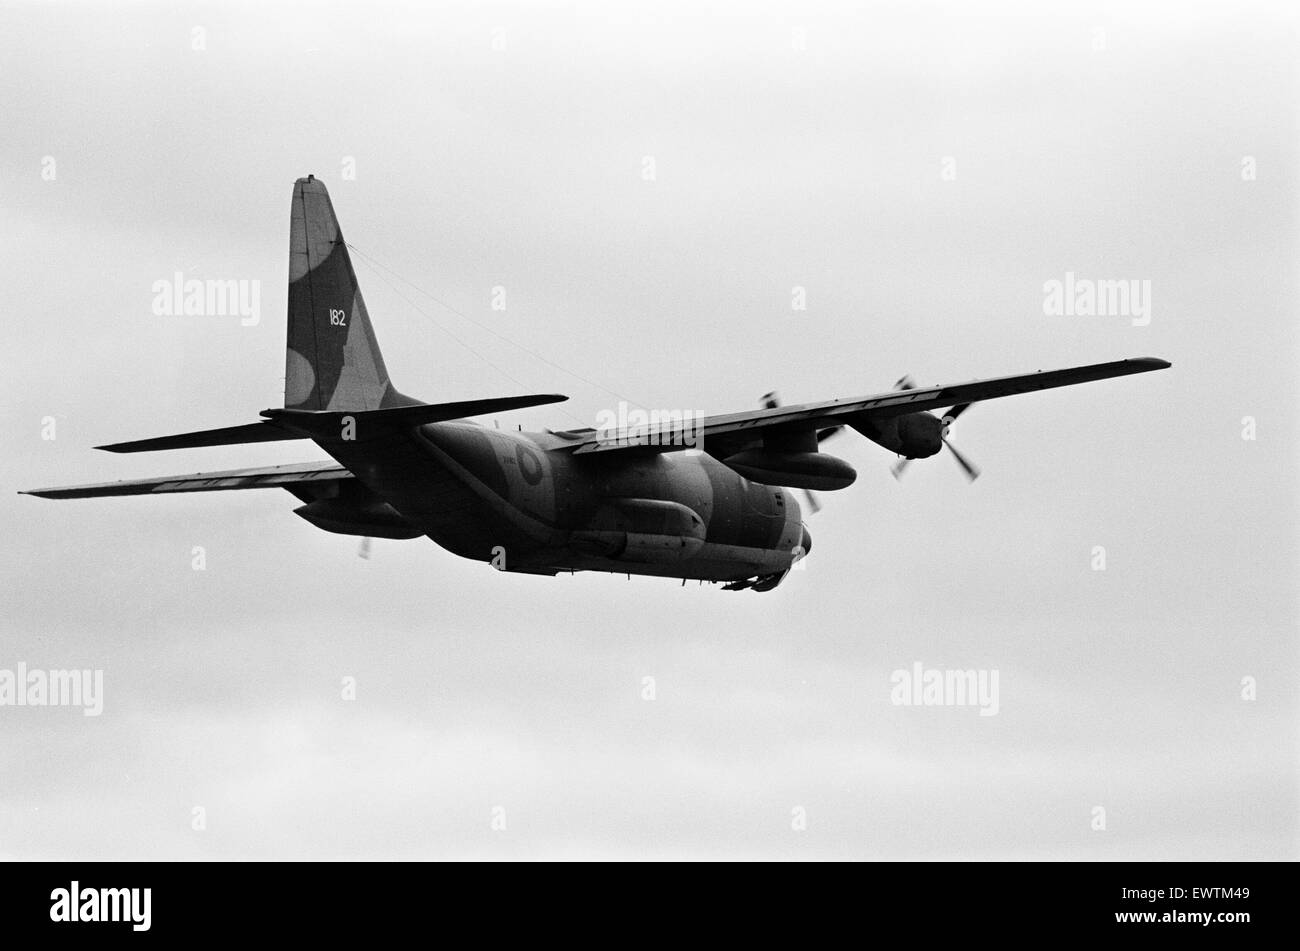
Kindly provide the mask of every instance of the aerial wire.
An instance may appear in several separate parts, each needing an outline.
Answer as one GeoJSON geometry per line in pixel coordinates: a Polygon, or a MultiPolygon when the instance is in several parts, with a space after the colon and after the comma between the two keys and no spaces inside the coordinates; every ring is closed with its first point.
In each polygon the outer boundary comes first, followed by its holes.
{"type": "MultiPolygon", "coordinates": [[[[365,259],[365,263],[374,268],[377,276],[400,298],[416,311],[427,319],[433,326],[494,370],[524,391],[532,389],[529,385],[518,379],[444,326],[418,304],[412,300],[376,269],[384,268],[354,246],[348,243],[349,248],[365,259]]],[[[556,406],[559,410],[582,426],[587,426],[586,422],[562,406],[556,406]]],[[[455,313],[459,313],[452,308],[447,307],[455,313]]],[[[396,277],[401,277],[390,270],[396,277]]]]}
{"type": "MultiPolygon", "coordinates": [[[[607,386],[585,377],[551,360],[537,352],[500,333],[491,327],[458,310],[436,296],[375,259],[349,242],[347,246],[359,255],[372,267],[385,271],[426,296],[435,303],[454,314],[466,320],[500,340],[511,345],[553,368],[619,399],[632,406],[642,406],[636,401],[632,400],[607,386]]],[[[427,313],[419,311],[428,317],[427,313]]]]}

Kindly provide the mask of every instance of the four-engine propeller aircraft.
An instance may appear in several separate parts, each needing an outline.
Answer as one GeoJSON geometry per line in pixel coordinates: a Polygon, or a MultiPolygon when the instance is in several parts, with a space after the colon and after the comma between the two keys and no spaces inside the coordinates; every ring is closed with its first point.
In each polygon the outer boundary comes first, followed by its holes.
{"type": "MultiPolygon", "coordinates": [[[[98,447],[118,453],[310,439],[334,460],[35,490],[26,494],[58,499],[280,487],[304,503],[293,511],[320,529],[341,534],[403,539],[427,536],[446,550],[505,570],[546,575],[575,571],[599,571],[725,582],[727,589],[771,590],[811,548],[811,538],[791,489],[836,490],[852,485],[857,475],[847,463],[818,450],[822,438],[846,426],[907,460],[931,457],[945,445],[948,425],[974,402],[1165,368],[1163,359],[1142,358],[937,387],[917,387],[905,378],[894,391],[858,398],[782,407],[771,393],[760,410],[612,431],[509,432],[485,427],[465,418],[566,400],[549,393],[428,405],[399,392],[390,381],[327,190],[312,176],[296,181],[292,201],[284,407],[264,410],[261,422],[98,447]]],[[[952,450],[972,478],[975,468],[952,450]]]]}

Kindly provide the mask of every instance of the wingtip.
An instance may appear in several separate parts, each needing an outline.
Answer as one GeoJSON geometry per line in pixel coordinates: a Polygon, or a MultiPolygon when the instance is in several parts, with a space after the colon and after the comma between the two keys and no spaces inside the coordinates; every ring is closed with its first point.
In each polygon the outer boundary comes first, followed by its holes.
{"type": "Polygon", "coordinates": [[[1143,364],[1147,366],[1151,369],[1163,369],[1172,367],[1172,363],[1164,359],[1152,357],[1143,357],[1141,358],[1135,358],[1133,362],[1143,364]]]}

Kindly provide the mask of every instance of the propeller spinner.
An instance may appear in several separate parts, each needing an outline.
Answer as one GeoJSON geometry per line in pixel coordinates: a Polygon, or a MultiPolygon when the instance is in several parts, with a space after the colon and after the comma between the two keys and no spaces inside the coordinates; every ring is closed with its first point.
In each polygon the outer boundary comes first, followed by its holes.
{"type": "MultiPolygon", "coordinates": [[[[943,426],[941,438],[944,446],[949,450],[967,477],[972,482],[979,477],[981,471],[948,440],[947,435],[952,423],[974,404],[964,403],[951,407],[941,419],[943,426]]],[[[891,475],[900,480],[911,459],[902,458],[891,467],[891,475]]],[[[915,389],[916,385],[910,375],[904,375],[895,384],[896,390],[906,390],[915,389]]]]}

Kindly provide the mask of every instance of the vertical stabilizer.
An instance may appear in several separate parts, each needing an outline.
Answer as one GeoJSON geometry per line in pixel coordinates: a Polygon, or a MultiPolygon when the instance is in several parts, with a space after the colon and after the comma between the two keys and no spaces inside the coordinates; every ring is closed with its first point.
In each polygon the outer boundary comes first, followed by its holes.
{"type": "Polygon", "coordinates": [[[291,221],[286,364],[284,406],[297,410],[364,411],[419,403],[393,389],[355,275],[346,245],[325,185],[310,175],[295,182],[291,221]]]}

